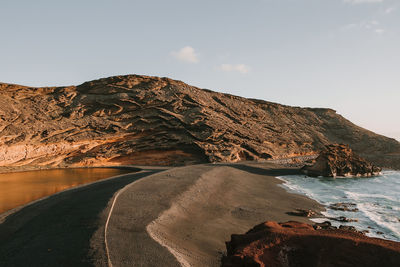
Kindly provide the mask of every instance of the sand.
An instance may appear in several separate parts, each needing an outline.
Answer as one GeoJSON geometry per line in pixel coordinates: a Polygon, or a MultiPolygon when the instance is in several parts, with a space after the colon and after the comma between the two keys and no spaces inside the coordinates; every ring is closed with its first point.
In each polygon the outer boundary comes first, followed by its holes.
{"type": "Polygon", "coordinates": [[[0,215],[0,267],[14,266],[105,266],[107,261],[104,251],[104,241],[102,233],[104,233],[104,226],[107,216],[110,202],[116,192],[128,184],[161,170],[155,169],[150,169],[130,174],[125,174],[66,190],[45,198],[12,210],[0,215]]]}
{"type": "Polygon", "coordinates": [[[307,218],[291,216],[285,213],[299,208],[319,211],[324,208],[314,201],[300,195],[287,193],[284,189],[277,186],[282,182],[273,176],[296,173],[297,170],[281,167],[277,165],[265,163],[249,163],[247,164],[214,164],[196,165],[171,169],[139,180],[127,186],[116,202],[108,227],[110,259],[113,266],[156,266],[162,262],[164,266],[220,266],[220,259],[225,251],[225,243],[233,233],[243,233],[255,225],[267,220],[280,221],[295,220],[305,222],[309,222],[307,218]]]}
{"type": "Polygon", "coordinates": [[[290,220],[309,222],[307,218],[291,216],[285,213],[299,208],[304,209],[323,210],[322,206],[304,196],[289,193],[279,186],[281,182],[275,176],[298,173],[297,169],[292,169],[269,163],[242,163],[240,164],[206,164],[172,168],[166,170],[153,168],[146,171],[121,176],[63,192],[26,206],[5,217],[0,225],[0,261],[3,266],[22,266],[28,262],[33,266],[219,266],[221,257],[225,252],[225,242],[230,240],[230,235],[243,233],[255,225],[268,220],[282,222],[290,220]]]}

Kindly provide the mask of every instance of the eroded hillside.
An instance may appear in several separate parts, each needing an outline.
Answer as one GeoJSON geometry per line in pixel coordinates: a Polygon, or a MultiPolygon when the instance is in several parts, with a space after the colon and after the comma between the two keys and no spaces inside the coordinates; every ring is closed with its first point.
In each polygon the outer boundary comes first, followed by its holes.
{"type": "Polygon", "coordinates": [[[232,162],[242,160],[261,160],[313,154],[326,144],[333,143],[347,143],[358,153],[384,166],[399,166],[400,143],[393,139],[378,135],[355,125],[330,109],[324,109],[291,107],[264,101],[244,98],[197,88],[172,79],[133,75],[106,78],[84,83],[78,86],[35,88],[0,83],[0,166],[88,166],[133,164],[174,165],[204,162],[232,162]]]}

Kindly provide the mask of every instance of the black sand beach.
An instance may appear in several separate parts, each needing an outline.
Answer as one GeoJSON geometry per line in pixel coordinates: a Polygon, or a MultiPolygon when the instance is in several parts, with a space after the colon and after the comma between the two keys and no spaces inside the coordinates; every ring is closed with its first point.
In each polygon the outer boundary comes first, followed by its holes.
{"type": "Polygon", "coordinates": [[[278,165],[266,163],[247,163],[245,164],[207,164],[173,168],[163,171],[153,169],[121,176],[63,192],[28,206],[8,216],[0,226],[0,260],[3,266],[26,266],[27,261],[32,266],[128,266],[156,266],[162,262],[163,266],[219,266],[221,256],[225,249],[225,243],[232,233],[241,233],[258,223],[268,220],[282,221],[293,220],[307,221],[309,219],[291,216],[285,213],[298,208],[319,210],[323,208],[317,203],[303,196],[289,193],[277,186],[280,182],[275,176],[296,173],[296,169],[284,168],[278,165]],[[107,238],[108,256],[105,245],[105,233],[107,238]],[[104,232],[104,227],[109,217],[108,228],[104,232]],[[108,212],[113,204],[112,213],[108,212]]]}

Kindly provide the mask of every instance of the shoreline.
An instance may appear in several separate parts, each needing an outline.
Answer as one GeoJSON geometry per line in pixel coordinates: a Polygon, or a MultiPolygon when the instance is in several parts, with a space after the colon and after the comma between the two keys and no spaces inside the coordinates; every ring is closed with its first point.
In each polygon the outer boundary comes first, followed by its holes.
{"type": "MultiPolygon", "coordinates": [[[[55,207],[59,201],[64,201],[61,209],[73,202],[79,206],[92,203],[83,202],[83,198],[88,198],[97,206],[96,211],[79,215],[67,215],[68,219],[60,224],[59,235],[69,234],[63,225],[70,227],[70,220],[81,220],[79,216],[89,216],[93,222],[90,236],[90,248],[83,257],[92,261],[95,266],[107,266],[107,261],[105,257],[104,238],[107,234],[107,245],[109,252],[109,258],[114,266],[153,266],[163,262],[163,266],[220,266],[220,260],[225,252],[225,242],[230,240],[231,235],[244,233],[256,225],[265,221],[275,221],[280,222],[295,221],[313,224],[312,218],[302,217],[287,214],[298,209],[312,210],[318,212],[324,211],[326,207],[307,196],[289,191],[281,185],[285,182],[277,177],[299,173],[298,169],[267,162],[241,162],[236,163],[202,164],[170,168],[134,166],[143,170],[135,173],[119,175],[68,189],[20,207],[8,215],[0,214],[0,237],[7,237],[7,227],[14,227],[41,238],[47,238],[43,232],[47,225],[52,228],[54,223],[46,216],[55,216],[53,212],[60,212],[63,217],[70,210],[59,211],[55,207]],[[101,190],[111,190],[101,203],[88,195],[97,196],[101,190]],[[18,221],[18,225],[3,225],[8,218],[18,221]],[[103,228],[107,220],[108,225],[107,232],[103,228]],[[33,220],[41,221],[39,227],[33,220]],[[108,213],[112,204],[114,209],[108,213]]],[[[60,249],[53,258],[64,257],[63,250],[67,249],[62,240],[55,237],[60,249]]],[[[20,247],[7,244],[7,241],[0,242],[0,253],[3,245],[16,252],[20,247]]],[[[81,241],[71,240],[77,247],[81,241]]],[[[27,246],[36,246],[27,240],[27,246]]],[[[41,263],[49,259],[44,255],[41,263]]]]}
{"type": "MultiPolygon", "coordinates": [[[[50,195],[45,196],[27,203],[21,205],[1,213],[0,214],[0,225],[2,224],[7,217],[15,213],[24,208],[57,195],[66,192],[76,189],[80,189],[80,188],[104,181],[110,180],[111,179],[118,178],[121,176],[128,174],[137,173],[141,173],[142,169],[135,167],[125,166],[119,167],[113,166],[115,167],[109,167],[103,166],[105,167],[81,167],[84,168],[104,168],[125,169],[132,170],[132,172],[126,173],[124,173],[95,181],[90,182],[75,186],[62,190],[50,195]]],[[[72,169],[76,169],[74,168],[80,169],[80,167],[75,167],[71,168],[52,168],[44,169],[28,170],[24,170],[12,172],[10,173],[23,172],[37,171],[44,170],[53,170],[72,169]]],[[[3,173],[0,172],[0,174],[5,174],[3,173]]]]}
{"type": "Polygon", "coordinates": [[[114,212],[110,219],[108,234],[110,238],[109,245],[112,263],[117,266],[120,259],[124,259],[124,265],[148,266],[161,261],[166,266],[220,266],[220,260],[225,251],[225,242],[230,239],[231,234],[244,232],[258,223],[268,220],[286,221],[291,220],[313,223],[307,218],[286,214],[299,208],[319,211],[324,208],[315,201],[307,197],[290,193],[276,185],[283,183],[274,176],[297,173],[297,169],[283,167],[279,165],[268,163],[238,163],[236,164],[204,164],[175,168],[148,177],[128,186],[125,192],[121,194],[114,208],[114,212]]]}
{"type": "Polygon", "coordinates": [[[104,239],[98,236],[98,232],[104,231],[104,224],[110,203],[115,193],[128,184],[160,171],[149,168],[140,172],[123,174],[65,190],[31,203],[7,213],[2,214],[4,220],[0,224],[0,261],[3,266],[26,266],[26,258],[30,258],[30,266],[58,266],[61,262],[63,266],[107,266],[104,251],[104,239]]]}
{"type": "Polygon", "coordinates": [[[43,166],[0,166],[0,174],[13,173],[27,172],[34,171],[56,170],[71,169],[81,169],[100,168],[107,168],[120,169],[124,169],[140,171],[142,169],[135,166],[137,165],[113,165],[109,166],[105,165],[103,166],[65,166],[61,167],[43,166]]]}
{"type": "Polygon", "coordinates": [[[375,238],[388,240],[396,242],[400,242],[400,238],[397,218],[400,214],[395,210],[398,210],[399,201],[396,197],[398,185],[396,181],[400,176],[400,172],[396,170],[383,170],[381,175],[370,177],[334,178],[310,178],[299,176],[277,177],[285,182],[282,186],[290,193],[301,194],[313,199],[318,202],[327,209],[322,212],[320,217],[312,217],[311,219],[318,224],[328,220],[333,226],[338,227],[342,226],[351,227],[371,238],[375,238]],[[327,183],[331,193],[325,194],[322,190],[327,183]],[[370,207],[368,203],[373,203],[370,207]]]}

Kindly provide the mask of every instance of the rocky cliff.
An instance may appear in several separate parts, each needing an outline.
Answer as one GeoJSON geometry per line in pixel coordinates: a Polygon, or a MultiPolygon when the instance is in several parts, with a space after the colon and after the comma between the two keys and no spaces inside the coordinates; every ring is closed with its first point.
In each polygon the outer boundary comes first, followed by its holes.
{"type": "Polygon", "coordinates": [[[100,79],[84,83],[78,86],[35,88],[9,84],[0,84],[0,166],[87,166],[137,164],[175,165],[205,162],[231,162],[243,160],[262,160],[314,154],[329,143],[347,143],[358,153],[386,166],[399,166],[400,143],[393,139],[378,135],[355,125],[330,109],[291,107],[261,100],[249,99],[190,86],[180,81],[163,78],[132,75],[100,79]]]}

